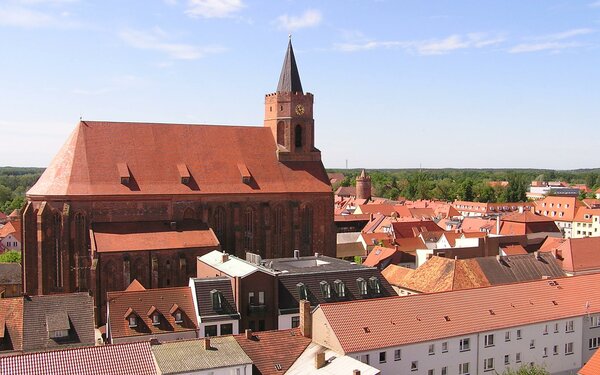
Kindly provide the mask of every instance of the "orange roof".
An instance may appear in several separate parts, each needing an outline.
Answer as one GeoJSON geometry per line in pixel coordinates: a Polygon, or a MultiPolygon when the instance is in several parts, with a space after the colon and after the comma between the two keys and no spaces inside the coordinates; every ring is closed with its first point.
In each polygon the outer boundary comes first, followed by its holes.
{"type": "Polygon", "coordinates": [[[387,233],[375,232],[377,233],[367,233],[361,232],[361,236],[365,242],[367,246],[378,245],[380,241],[382,242],[384,246],[391,246],[393,239],[391,235],[387,233]]]}
{"type": "Polygon", "coordinates": [[[402,262],[402,252],[394,248],[391,248],[379,246],[375,246],[371,251],[363,263],[363,265],[373,267],[377,267],[383,262],[389,259],[392,264],[396,264],[402,262]]]}
{"type": "Polygon", "coordinates": [[[561,221],[572,221],[575,215],[576,208],[583,204],[575,197],[548,196],[543,199],[534,202],[536,212],[544,214],[550,216],[552,212],[555,212],[555,219],[561,221]]]}
{"type": "Polygon", "coordinates": [[[20,242],[22,242],[21,235],[21,222],[19,221],[8,221],[4,226],[0,228],[0,239],[1,239],[11,234],[20,242]]]}
{"type": "Polygon", "coordinates": [[[515,244],[517,245],[509,245],[502,247],[502,251],[507,255],[511,255],[528,254],[526,250],[519,244],[515,244]]]}
{"type": "Polygon", "coordinates": [[[320,304],[314,315],[323,314],[329,328],[317,325],[313,327],[313,332],[328,331],[337,338],[344,354],[366,351],[458,336],[531,324],[600,312],[600,273],[586,275],[518,283],[446,292],[345,302],[320,304]],[[381,319],[373,317],[373,311],[377,311],[377,316],[387,318],[381,319]],[[586,310],[587,301],[590,308],[586,310]]]}
{"type": "Polygon", "coordinates": [[[462,233],[453,232],[449,232],[447,231],[443,233],[443,235],[446,239],[452,248],[456,246],[456,239],[460,238],[462,237],[462,233]]]}
{"type": "Polygon", "coordinates": [[[600,237],[587,237],[585,238],[573,238],[567,239],[555,248],[556,257],[565,272],[580,272],[600,269],[600,237]]]}
{"type": "Polygon", "coordinates": [[[406,238],[399,238],[395,239],[394,244],[398,246],[398,250],[406,252],[413,252],[419,249],[426,249],[427,247],[423,241],[420,237],[408,237],[406,238]]]}
{"type": "Polygon", "coordinates": [[[409,211],[412,217],[418,219],[431,219],[435,217],[435,213],[433,209],[431,208],[409,208],[409,211]]]}
{"type": "Polygon", "coordinates": [[[577,374],[580,375],[596,375],[600,374],[600,350],[596,350],[594,354],[593,355],[583,367],[579,370],[577,374]]]}
{"type": "Polygon", "coordinates": [[[414,220],[410,221],[395,222],[391,224],[392,226],[395,238],[402,238],[417,237],[415,230],[419,232],[434,231],[441,231],[442,229],[434,222],[430,220],[414,220]]]}
{"type": "Polygon", "coordinates": [[[134,222],[132,223],[97,223],[92,225],[92,244],[97,252],[144,251],[149,250],[218,247],[220,243],[212,230],[203,224],[192,222],[177,223],[177,229],[171,229],[168,222],[134,222]]]}
{"type": "Polygon", "coordinates": [[[592,223],[593,217],[594,215],[599,216],[600,216],[600,209],[592,209],[585,207],[578,207],[576,211],[575,217],[573,219],[574,222],[592,223]]]}
{"type": "Polygon", "coordinates": [[[26,194],[31,197],[41,196],[170,195],[241,194],[304,192],[332,193],[329,180],[321,162],[279,162],[276,156],[277,147],[271,131],[268,127],[225,126],[110,122],[81,121],[35,185],[26,194]],[[191,176],[187,183],[183,183],[178,167],[181,163],[185,164],[191,176]],[[129,183],[121,184],[119,165],[124,165],[131,177],[129,183]],[[252,176],[249,182],[243,183],[238,165],[244,165],[252,176]]]}
{"type": "Polygon", "coordinates": [[[589,208],[595,208],[600,207],[600,199],[596,199],[586,198],[581,201],[583,204],[589,208]]]}
{"type": "Polygon", "coordinates": [[[566,239],[561,237],[552,237],[548,236],[540,248],[539,251],[550,251],[556,249],[561,244],[566,241],[566,239]]]}
{"type": "Polygon", "coordinates": [[[482,232],[482,230],[488,230],[490,231],[495,228],[496,224],[496,220],[486,219],[475,217],[465,217],[461,225],[461,230],[464,232],[482,232]]]}
{"type": "Polygon", "coordinates": [[[412,274],[414,271],[413,269],[391,264],[385,268],[381,273],[383,277],[387,280],[389,284],[394,285],[399,285],[402,281],[405,278],[412,274]]]}

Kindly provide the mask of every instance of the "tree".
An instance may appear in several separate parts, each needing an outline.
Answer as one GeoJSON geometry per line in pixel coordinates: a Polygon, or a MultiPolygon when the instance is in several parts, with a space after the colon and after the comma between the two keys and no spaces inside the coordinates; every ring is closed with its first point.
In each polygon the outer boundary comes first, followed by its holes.
{"type": "Polygon", "coordinates": [[[522,366],[515,370],[513,369],[508,369],[503,372],[502,375],[551,375],[543,366],[527,364],[522,366]]]}
{"type": "Polygon", "coordinates": [[[3,263],[21,263],[21,251],[11,250],[4,253],[0,254],[0,262],[3,263]]]}
{"type": "Polygon", "coordinates": [[[473,201],[474,197],[473,186],[473,182],[470,178],[466,178],[460,186],[459,191],[459,195],[461,200],[466,201],[473,201]]]}
{"type": "Polygon", "coordinates": [[[580,200],[586,199],[587,198],[587,194],[586,194],[585,190],[580,190],[580,192],[578,198],[580,200]]]}

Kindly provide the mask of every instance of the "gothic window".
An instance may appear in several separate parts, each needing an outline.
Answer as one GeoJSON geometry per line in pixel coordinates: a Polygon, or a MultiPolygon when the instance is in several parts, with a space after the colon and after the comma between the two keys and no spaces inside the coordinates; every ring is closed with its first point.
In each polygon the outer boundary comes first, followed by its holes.
{"type": "Polygon", "coordinates": [[[195,217],[195,213],[193,209],[189,207],[187,208],[186,208],[184,212],[183,219],[186,220],[194,219],[195,217]]]}
{"type": "Polygon", "coordinates": [[[60,243],[61,217],[59,213],[56,213],[53,218],[53,233],[54,237],[53,250],[54,275],[55,287],[61,288],[63,285],[62,262],[63,262],[60,243]]]}
{"type": "Polygon", "coordinates": [[[297,124],[295,128],[295,147],[301,149],[303,145],[303,138],[302,140],[303,134],[301,125],[297,124]]]}
{"type": "Polygon", "coordinates": [[[224,241],[225,230],[226,226],[226,213],[224,207],[217,207],[214,214],[213,223],[213,229],[222,245],[224,241]]]}
{"type": "Polygon", "coordinates": [[[75,257],[76,277],[75,279],[77,291],[83,291],[87,290],[88,263],[90,260],[88,259],[87,230],[86,218],[81,212],[74,215],[75,229],[75,239],[74,243],[75,247],[75,257]]]}
{"type": "Polygon", "coordinates": [[[303,246],[303,248],[310,250],[310,246],[312,242],[312,237],[313,215],[313,209],[308,205],[304,205],[301,210],[301,243],[303,246]]]}
{"type": "Polygon", "coordinates": [[[104,271],[102,275],[105,281],[106,290],[104,292],[119,290],[119,288],[117,284],[118,280],[117,276],[116,267],[112,261],[108,261],[103,267],[104,271]]]}
{"type": "Polygon", "coordinates": [[[284,145],[285,140],[285,136],[284,132],[285,130],[285,126],[283,121],[279,121],[277,125],[277,143],[281,145],[284,145]]]}
{"type": "Polygon", "coordinates": [[[247,207],[245,212],[244,231],[244,249],[247,251],[254,251],[254,237],[255,233],[254,216],[255,216],[254,211],[251,207],[247,207]]]}
{"type": "Polygon", "coordinates": [[[277,206],[274,210],[274,251],[275,257],[281,257],[283,253],[283,249],[284,233],[283,229],[284,221],[284,211],[281,206],[277,206]]]}

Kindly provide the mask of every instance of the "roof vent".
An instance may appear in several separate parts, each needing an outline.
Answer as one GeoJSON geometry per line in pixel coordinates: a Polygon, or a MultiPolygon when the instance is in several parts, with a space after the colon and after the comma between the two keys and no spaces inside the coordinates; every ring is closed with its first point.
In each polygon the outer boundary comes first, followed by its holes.
{"type": "Polygon", "coordinates": [[[180,176],[181,182],[183,184],[188,184],[190,181],[191,175],[187,166],[183,163],[180,163],[176,165],[180,176]]]}
{"type": "Polygon", "coordinates": [[[129,169],[127,163],[117,163],[117,167],[121,183],[122,184],[127,186],[130,182],[131,174],[129,169]]]}
{"type": "Polygon", "coordinates": [[[449,316],[445,315],[447,316],[444,316],[445,321],[450,321],[450,320],[449,316]]]}
{"type": "Polygon", "coordinates": [[[495,312],[491,309],[488,310],[490,315],[495,315],[495,312]]]}
{"type": "Polygon", "coordinates": [[[370,333],[370,329],[367,327],[363,327],[364,333],[370,333]]]}
{"type": "Polygon", "coordinates": [[[552,301],[553,305],[558,305],[558,302],[555,300],[552,301]]]}

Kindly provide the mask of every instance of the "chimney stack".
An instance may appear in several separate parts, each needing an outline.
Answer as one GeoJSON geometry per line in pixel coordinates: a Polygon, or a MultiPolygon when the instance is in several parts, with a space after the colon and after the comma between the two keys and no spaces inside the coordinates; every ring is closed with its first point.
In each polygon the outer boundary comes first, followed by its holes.
{"type": "Polygon", "coordinates": [[[315,258],[317,258],[321,255],[317,252],[314,253],[315,258]]]}
{"type": "Polygon", "coordinates": [[[249,340],[251,340],[253,338],[253,334],[251,329],[246,329],[245,332],[245,338],[249,340]]]}
{"type": "Polygon", "coordinates": [[[300,255],[300,251],[297,249],[295,250],[294,251],[294,257],[295,259],[299,259],[300,255]]]}
{"type": "Polygon", "coordinates": [[[229,259],[229,254],[228,254],[225,252],[223,252],[222,255],[222,263],[224,263],[228,261],[229,259]]]}
{"type": "Polygon", "coordinates": [[[312,324],[311,309],[310,302],[306,300],[300,300],[300,324],[299,326],[302,336],[309,338],[312,338],[312,324]]]}
{"type": "Polygon", "coordinates": [[[322,368],[325,364],[325,352],[318,352],[315,357],[315,368],[318,369],[322,368]]]}
{"type": "Polygon", "coordinates": [[[203,346],[204,350],[210,350],[211,348],[210,338],[209,337],[205,337],[203,340],[203,346]]]}
{"type": "Polygon", "coordinates": [[[353,375],[360,375],[361,373],[361,371],[357,369],[356,369],[354,370],[353,371],[353,375]]]}
{"type": "Polygon", "coordinates": [[[500,235],[500,225],[501,227],[500,220],[500,215],[497,216],[496,225],[496,234],[500,235]]]}

